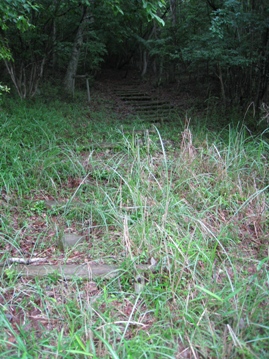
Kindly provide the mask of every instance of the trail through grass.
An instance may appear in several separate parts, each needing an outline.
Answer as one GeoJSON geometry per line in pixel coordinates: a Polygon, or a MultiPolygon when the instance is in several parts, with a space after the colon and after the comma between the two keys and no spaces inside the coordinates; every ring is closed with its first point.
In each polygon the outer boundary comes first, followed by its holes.
{"type": "Polygon", "coordinates": [[[230,125],[219,132],[192,125],[192,120],[186,128],[183,119],[178,118],[162,126],[119,120],[110,108],[94,101],[95,112],[77,102],[25,103],[7,99],[0,114],[1,128],[0,188],[1,196],[0,248],[2,266],[8,258],[46,258],[47,263],[106,263],[119,265],[121,270],[116,278],[87,281],[76,278],[66,281],[57,273],[41,278],[31,279],[20,276],[15,264],[3,267],[1,273],[0,318],[2,330],[0,334],[0,357],[7,358],[247,358],[267,358],[269,350],[268,273],[268,235],[269,231],[268,212],[268,141],[262,136],[251,136],[243,125],[230,125]],[[77,245],[66,249],[59,245],[63,233],[77,233],[86,239],[77,245]],[[136,268],[138,264],[152,264],[153,270],[141,277],[136,268]]]}

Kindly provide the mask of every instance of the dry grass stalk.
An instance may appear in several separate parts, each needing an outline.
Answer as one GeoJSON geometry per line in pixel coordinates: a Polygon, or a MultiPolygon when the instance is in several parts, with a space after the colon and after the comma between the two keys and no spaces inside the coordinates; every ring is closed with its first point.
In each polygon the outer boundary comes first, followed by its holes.
{"type": "Polygon", "coordinates": [[[182,155],[187,157],[192,160],[196,156],[197,152],[196,148],[193,145],[192,138],[192,134],[189,128],[190,119],[185,118],[185,127],[184,131],[181,134],[181,143],[180,148],[182,155]]]}
{"type": "Polygon", "coordinates": [[[133,261],[132,248],[132,244],[129,233],[128,220],[127,216],[125,216],[123,222],[123,239],[124,243],[123,243],[125,247],[126,256],[128,256],[128,254],[133,261]]]}
{"type": "Polygon", "coordinates": [[[263,102],[260,108],[263,115],[262,118],[263,121],[264,119],[267,123],[268,125],[269,123],[269,105],[268,105],[264,103],[263,102]]]}

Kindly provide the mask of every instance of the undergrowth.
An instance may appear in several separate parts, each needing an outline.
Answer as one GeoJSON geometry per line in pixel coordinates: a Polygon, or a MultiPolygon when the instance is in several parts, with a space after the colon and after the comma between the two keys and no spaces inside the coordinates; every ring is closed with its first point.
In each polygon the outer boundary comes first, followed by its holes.
{"type": "Polygon", "coordinates": [[[7,99],[0,114],[1,157],[0,162],[1,200],[0,247],[3,265],[8,258],[45,258],[51,263],[86,263],[97,261],[121,266],[116,278],[87,281],[77,278],[66,281],[57,272],[41,278],[30,279],[20,276],[14,264],[2,268],[0,301],[1,311],[0,355],[4,358],[260,358],[267,358],[269,349],[268,278],[268,185],[268,142],[261,136],[252,136],[244,125],[229,125],[220,132],[208,131],[205,126],[197,128],[183,119],[176,119],[176,126],[170,123],[157,126],[146,123],[125,123],[108,109],[92,111],[78,102],[25,103],[7,99]],[[62,233],[79,233],[88,239],[77,246],[64,250],[59,244],[62,233]],[[140,264],[150,264],[152,268],[141,275],[137,270],[140,264]]]}

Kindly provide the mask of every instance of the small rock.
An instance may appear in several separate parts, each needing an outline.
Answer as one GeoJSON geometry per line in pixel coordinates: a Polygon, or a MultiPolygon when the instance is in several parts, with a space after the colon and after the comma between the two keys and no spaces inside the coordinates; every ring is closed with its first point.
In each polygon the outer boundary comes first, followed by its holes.
{"type": "Polygon", "coordinates": [[[59,206],[59,202],[58,201],[50,200],[50,199],[46,201],[45,202],[46,207],[50,209],[54,207],[59,206]]]}
{"type": "Polygon", "coordinates": [[[62,241],[64,249],[66,247],[73,247],[82,242],[83,238],[84,240],[85,238],[86,237],[75,234],[63,234],[62,241]]]}

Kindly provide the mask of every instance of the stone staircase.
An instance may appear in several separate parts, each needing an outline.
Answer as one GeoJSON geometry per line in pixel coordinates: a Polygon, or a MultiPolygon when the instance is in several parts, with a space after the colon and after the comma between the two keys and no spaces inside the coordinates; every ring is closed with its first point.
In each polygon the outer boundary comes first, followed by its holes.
{"type": "Polygon", "coordinates": [[[116,86],[113,90],[115,95],[131,109],[134,114],[136,114],[139,119],[146,122],[158,122],[162,123],[170,120],[172,115],[174,111],[173,107],[170,102],[156,98],[141,90],[139,84],[132,83],[131,85],[125,84],[116,86]]]}

